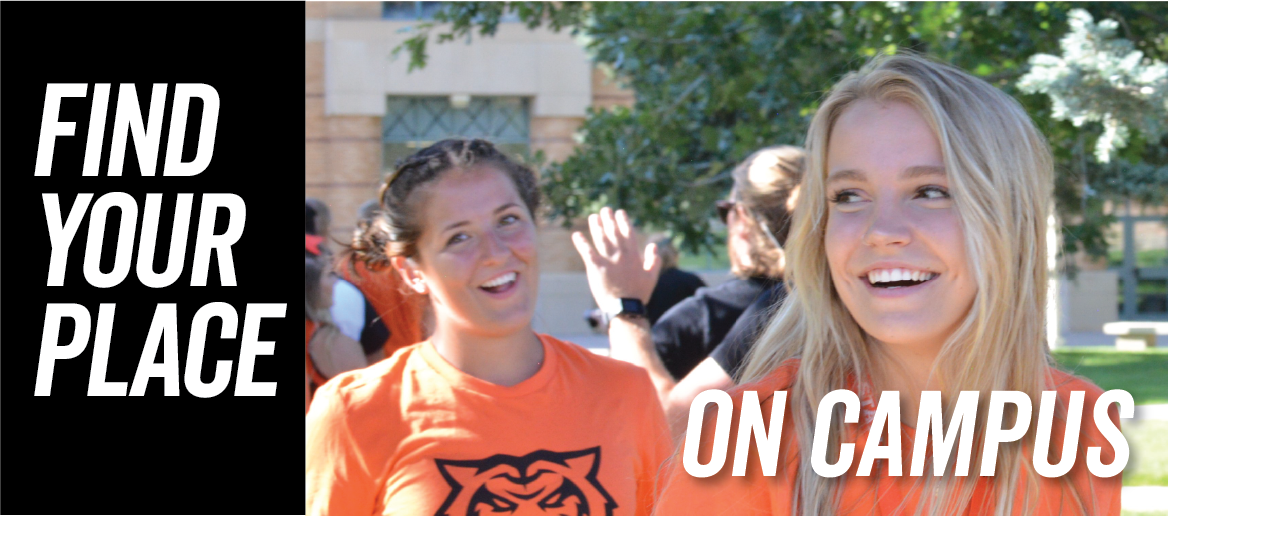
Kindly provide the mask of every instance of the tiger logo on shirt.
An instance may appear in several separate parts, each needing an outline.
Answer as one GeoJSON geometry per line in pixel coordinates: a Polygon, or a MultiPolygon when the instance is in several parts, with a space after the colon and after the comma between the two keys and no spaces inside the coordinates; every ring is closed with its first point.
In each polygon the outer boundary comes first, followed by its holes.
{"type": "Polygon", "coordinates": [[[501,454],[478,460],[435,460],[439,471],[451,488],[451,492],[435,515],[558,515],[568,516],[612,515],[617,505],[597,479],[601,448],[596,447],[570,452],[539,450],[520,457],[501,454]]]}

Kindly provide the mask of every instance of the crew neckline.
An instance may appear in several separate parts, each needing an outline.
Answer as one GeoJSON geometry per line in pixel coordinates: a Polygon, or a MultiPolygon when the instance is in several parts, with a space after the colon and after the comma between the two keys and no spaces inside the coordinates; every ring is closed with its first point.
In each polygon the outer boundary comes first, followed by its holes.
{"type": "Polygon", "coordinates": [[[431,370],[444,379],[453,387],[493,397],[513,397],[526,395],[544,387],[559,370],[559,356],[553,352],[553,347],[543,334],[535,334],[543,346],[543,360],[537,372],[523,381],[511,386],[504,386],[489,382],[464,372],[455,367],[441,356],[428,339],[423,341],[415,348],[416,352],[431,370]]]}

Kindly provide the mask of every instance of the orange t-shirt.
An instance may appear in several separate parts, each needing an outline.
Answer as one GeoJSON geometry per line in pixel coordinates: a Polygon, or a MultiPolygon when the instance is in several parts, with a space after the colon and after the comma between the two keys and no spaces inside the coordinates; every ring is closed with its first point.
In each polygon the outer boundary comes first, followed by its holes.
{"type": "MultiPolygon", "coordinates": [[[[752,439],[744,476],[731,476],[736,448],[742,397],[750,389],[758,393],[765,424],[769,421],[775,391],[790,389],[799,364],[793,359],[757,382],[730,389],[734,410],[726,462],[719,472],[707,478],[694,478],[683,468],[682,447],[666,470],[665,487],[659,494],[655,515],[791,515],[799,457],[789,398],[785,413],[776,476],[763,476],[755,443],[752,439]]],[[[1076,492],[1087,514],[1119,515],[1122,473],[1110,478],[1095,478],[1086,467],[1087,447],[1096,446],[1102,448],[1101,463],[1114,461],[1114,449],[1099,432],[1093,420],[1093,407],[1102,390],[1084,379],[1050,368],[1050,388],[1055,384],[1059,400],[1069,400],[1069,391],[1080,390],[1086,392],[1077,457],[1070,471],[1061,478],[1046,478],[1035,473],[1029,462],[1036,426],[1033,422],[1023,439],[1027,461],[1014,502],[1014,513],[1020,513],[1028,478],[1037,480],[1037,500],[1033,515],[1082,515],[1073,497],[1076,492]],[[1074,485],[1074,494],[1067,485],[1067,480],[1074,485]]],[[[901,428],[902,476],[889,476],[886,461],[877,459],[869,476],[856,477],[877,399],[853,383],[848,388],[857,392],[863,404],[860,423],[848,424],[844,441],[856,443],[854,462],[845,474],[838,505],[840,515],[881,515],[914,514],[920,498],[920,489],[926,478],[910,476],[914,431],[903,414],[901,428]]],[[[980,477],[964,515],[989,515],[994,513],[992,477],[980,477]]],[[[703,463],[710,459],[716,410],[711,410],[704,422],[699,458],[703,463]]],[[[1062,445],[1065,423],[1059,418],[1053,425],[1054,444],[1062,445]]],[[[969,469],[970,476],[979,474],[981,442],[974,440],[973,449],[979,454],[969,469]]],[[[1111,405],[1110,416],[1118,428],[1117,410],[1111,405]]],[[[1065,418],[1059,407],[1053,417],[1065,418]]],[[[814,471],[805,464],[804,471],[814,471]]]]}
{"type": "Polygon", "coordinates": [[[402,348],[425,340],[423,329],[423,322],[425,309],[425,300],[409,288],[395,271],[389,270],[374,272],[369,270],[363,262],[357,262],[353,276],[349,263],[338,264],[338,269],[346,280],[357,287],[377,312],[389,332],[389,336],[382,349],[389,355],[402,348]]]}
{"type": "Polygon", "coordinates": [[[647,515],[652,511],[658,467],[668,459],[673,447],[664,415],[650,380],[642,369],[539,334],[545,353],[543,365],[533,376],[511,388],[493,384],[459,371],[441,358],[428,340],[370,367],[341,374],[317,391],[307,418],[306,514],[315,515],[647,515]]]}

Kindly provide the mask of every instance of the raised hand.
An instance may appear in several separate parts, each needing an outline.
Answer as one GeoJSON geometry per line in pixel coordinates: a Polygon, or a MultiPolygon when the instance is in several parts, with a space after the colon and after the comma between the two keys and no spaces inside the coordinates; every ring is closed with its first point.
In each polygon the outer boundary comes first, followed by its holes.
{"type": "Polygon", "coordinates": [[[573,232],[572,237],[573,243],[585,263],[589,286],[598,305],[603,309],[610,309],[618,298],[637,298],[647,304],[656,285],[661,268],[656,245],[651,243],[645,248],[634,234],[625,210],[614,211],[605,206],[598,214],[592,214],[587,218],[592,237],[590,241],[580,232],[573,232]]]}

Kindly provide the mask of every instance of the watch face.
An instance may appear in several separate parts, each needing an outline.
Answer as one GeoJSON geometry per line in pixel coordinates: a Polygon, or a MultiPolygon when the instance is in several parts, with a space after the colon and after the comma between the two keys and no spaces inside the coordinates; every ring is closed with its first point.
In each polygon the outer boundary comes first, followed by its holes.
{"type": "Polygon", "coordinates": [[[640,300],[632,298],[625,298],[620,299],[621,307],[621,313],[626,314],[638,314],[643,315],[645,312],[645,306],[640,300]]]}

